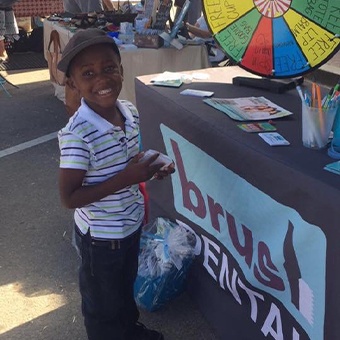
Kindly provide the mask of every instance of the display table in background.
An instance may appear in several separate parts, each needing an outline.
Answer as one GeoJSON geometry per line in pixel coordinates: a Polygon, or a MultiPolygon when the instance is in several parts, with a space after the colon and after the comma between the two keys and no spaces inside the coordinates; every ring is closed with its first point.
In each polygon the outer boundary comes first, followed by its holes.
{"type": "Polygon", "coordinates": [[[324,150],[317,151],[302,147],[301,128],[301,102],[295,90],[282,94],[274,94],[255,89],[233,86],[231,82],[232,77],[246,73],[237,67],[225,67],[198,71],[209,75],[210,79],[175,88],[168,88],[149,85],[150,79],[156,75],[137,77],[136,82],[136,98],[141,120],[141,130],[144,149],[152,148],[168,154],[176,163],[176,173],[166,180],[146,182],[150,200],[150,218],[161,216],[179,220],[187,224],[197,234],[197,256],[189,278],[187,289],[218,334],[220,339],[247,340],[271,339],[318,340],[339,339],[338,317],[340,313],[339,275],[340,261],[340,176],[323,170],[324,166],[333,161],[324,150]],[[295,114],[273,121],[278,131],[290,142],[291,146],[271,147],[256,134],[242,131],[236,122],[223,113],[203,103],[202,98],[185,96],[179,93],[186,88],[213,91],[215,97],[227,97],[264,96],[295,114]]]}
{"type": "MultiPolygon", "coordinates": [[[[134,78],[138,76],[157,73],[165,71],[179,72],[180,71],[200,69],[209,67],[208,53],[205,45],[186,46],[181,51],[171,47],[155,49],[139,48],[131,50],[124,49],[124,44],[120,49],[124,74],[124,78],[123,87],[121,92],[119,98],[129,100],[135,104],[134,78]]],[[[59,33],[62,50],[74,33],[55,22],[46,20],[44,22],[44,38],[45,58],[51,30],[56,29],[59,33]]],[[[63,100],[63,87],[56,87],[56,95],[63,100]]]]}

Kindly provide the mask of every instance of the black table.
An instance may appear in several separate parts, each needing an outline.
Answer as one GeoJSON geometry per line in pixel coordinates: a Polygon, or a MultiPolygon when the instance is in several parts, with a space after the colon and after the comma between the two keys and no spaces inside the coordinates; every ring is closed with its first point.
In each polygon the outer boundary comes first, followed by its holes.
{"type": "Polygon", "coordinates": [[[339,339],[340,333],[338,318],[340,311],[340,295],[338,291],[338,269],[340,265],[340,208],[340,177],[322,169],[333,160],[327,156],[326,150],[314,151],[301,146],[301,104],[295,89],[280,95],[249,88],[233,86],[230,81],[234,75],[245,75],[238,67],[209,69],[199,71],[210,74],[210,79],[182,86],[178,89],[149,85],[149,80],[156,75],[136,78],[136,98],[141,117],[142,142],[145,149],[152,148],[164,152],[176,161],[177,172],[163,182],[151,181],[147,186],[151,200],[150,217],[163,216],[180,220],[192,228],[198,239],[197,257],[189,276],[188,291],[196,301],[219,337],[224,340],[291,339],[339,339]],[[186,88],[214,91],[216,97],[264,96],[295,114],[274,121],[278,131],[290,142],[291,146],[271,147],[255,134],[244,132],[237,127],[237,123],[221,112],[203,103],[201,98],[179,95],[186,88]]]}

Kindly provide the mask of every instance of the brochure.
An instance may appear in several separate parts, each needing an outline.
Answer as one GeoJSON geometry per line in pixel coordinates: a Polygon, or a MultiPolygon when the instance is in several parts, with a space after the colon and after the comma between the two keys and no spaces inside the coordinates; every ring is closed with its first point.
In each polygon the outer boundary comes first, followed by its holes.
{"type": "Polygon", "coordinates": [[[293,113],[281,107],[264,97],[246,97],[244,98],[214,98],[204,99],[203,101],[207,104],[217,109],[226,114],[231,118],[238,121],[250,121],[263,120],[274,119],[290,115],[293,113]]]}

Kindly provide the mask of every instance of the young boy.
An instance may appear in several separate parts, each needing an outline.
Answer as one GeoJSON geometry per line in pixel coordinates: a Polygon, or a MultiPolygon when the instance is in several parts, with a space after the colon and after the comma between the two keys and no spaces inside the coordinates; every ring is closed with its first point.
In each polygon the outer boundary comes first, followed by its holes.
{"type": "Polygon", "coordinates": [[[140,232],[144,214],[144,201],[139,189],[139,184],[153,177],[161,179],[175,170],[173,164],[164,170],[160,170],[161,165],[151,164],[158,158],[158,153],[148,160],[141,160],[143,153],[139,153],[139,117],[136,108],[129,102],[117,99],[122,87],[123,72],[119,50],[113,39],[109,37],[101,29],[88,29],[75,34],[64,49],[58,68],[66,73],[68,85],[81,96],[81,105],[65,127],[59,133],[59,143],[61,152],[59,186],[62,203],[68,208],[76,210],[74,215],[77,241],[81,253],[82,263],[79,272],[79,282],[85,326],[90,340],[159,340],[164,339],[161,333],[148,329],[138,322],[139,314],[134,298],[133,287],[137,272],[140,232]]]}

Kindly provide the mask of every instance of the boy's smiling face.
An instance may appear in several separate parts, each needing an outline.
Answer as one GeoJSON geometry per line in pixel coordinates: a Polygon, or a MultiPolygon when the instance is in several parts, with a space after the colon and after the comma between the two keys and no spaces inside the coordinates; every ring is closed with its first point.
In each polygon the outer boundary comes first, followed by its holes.
{"type": "Polygon", "coordinates": [[[88,106],[97,113],[104,116],[108,114],[110,110],[115,109],[117,99],[122,88],[123,72],[119,57],[115,52],[110,44],[98,44],[86,48],[73,58],[70,67],[70,77],[68,80],[70,86],[79,92],[80,96],[83,97],[88,106]]]}

